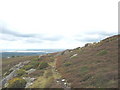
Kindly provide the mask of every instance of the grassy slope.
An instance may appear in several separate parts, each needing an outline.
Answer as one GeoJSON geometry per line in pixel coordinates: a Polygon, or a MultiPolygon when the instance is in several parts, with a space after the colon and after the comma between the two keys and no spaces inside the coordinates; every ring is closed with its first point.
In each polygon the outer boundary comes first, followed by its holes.
{"type": "Polygon", "coordinates": [[[90,46],[85,47],[81,48],[79,48],[72,50],[72,51],[57,57],[57,69],[61,72],[62,76],[68,80],[68,82],[71,82],[72,86],[73,87],[86,88],[103,87],[108,88],[117,87],[117,83],[118,69],[118,40],[117,36],[113,36],[115,37],[108,38],[90,46]],[[79,54],[77,56],[70,58],[70,57],[75,54],[79,54]]]}

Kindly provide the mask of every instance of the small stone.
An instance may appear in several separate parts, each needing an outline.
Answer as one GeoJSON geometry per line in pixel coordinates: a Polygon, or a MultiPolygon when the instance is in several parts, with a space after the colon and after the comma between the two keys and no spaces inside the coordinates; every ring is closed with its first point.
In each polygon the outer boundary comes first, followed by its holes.
{"type": "Polygon", "coordinates": [[[60,80],[64,82],[66,80],[64,79],[60,80]]]}

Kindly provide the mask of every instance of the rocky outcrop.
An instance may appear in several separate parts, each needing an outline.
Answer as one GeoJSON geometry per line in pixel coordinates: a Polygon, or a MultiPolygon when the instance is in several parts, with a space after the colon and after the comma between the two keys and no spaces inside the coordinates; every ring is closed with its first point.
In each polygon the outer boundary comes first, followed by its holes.
{"type": "Polygon", "coordinates": [[[0,81],[0,85],[3,85],[1,86],[0,87],[6,87],[9,80],[16,76],[17,75],[16,72],[18,70],[24,66],[25,65],[29,63],[31,61],[24,61],[26,62],[21,62],[10,69],[12,72],[0,81]]]}

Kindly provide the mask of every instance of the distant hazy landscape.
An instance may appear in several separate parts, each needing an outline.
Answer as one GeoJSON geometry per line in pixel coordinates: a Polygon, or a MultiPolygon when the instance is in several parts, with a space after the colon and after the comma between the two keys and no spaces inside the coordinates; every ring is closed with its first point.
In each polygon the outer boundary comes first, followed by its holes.
{"type": "Polygon", "coordinates": [[[9,49],[5,50],[5,49],[1,51],[0,54],[3,54],[1,55],[3,59],[4,58],[7,58],[14,57],[18,56],[16,57],[23,56],[36,56],[45,54],[50,53],[56,52],[63,51],[63,49],[23,49],[25,50],[21,49],[20,50],[14,49],[9,49]]]}

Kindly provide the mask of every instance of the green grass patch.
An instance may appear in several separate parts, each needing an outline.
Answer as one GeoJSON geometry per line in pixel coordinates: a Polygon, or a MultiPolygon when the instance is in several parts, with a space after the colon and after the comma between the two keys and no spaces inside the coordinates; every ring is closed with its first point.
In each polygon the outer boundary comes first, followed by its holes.
{"type": "Polygon", "coordinates": [[[35,60],[32,60],[29,65],[30,65],[34,68],[37,68],[39,65],[41,63],[35,60]]]}
{"type": "Polygon", "coordinates": [[[84,66],[80,68],[80,73],[85,73],[89,71],[89,68],[86,66],[84,66]]]}
{"type": "Polygon", "coordinates": [[[47,69],[49,70],[45,70],[43,76],[38,77],[38,79],[33,83],[34,84],[29,87],[30,88],[37,88],[35,87],[40,88],[49,88],[54,80],[54,79],[51,69],[47,69]]]}
{"type": "Polygon", "coordinates": [[[43,76],[46,78],[49,78],[47,77],[52,76],[52,71],[51,70],[47,70],[45,71],[43,76]]]}
{"type": "Polygon", "coordinates": [[[106,55],[108,52],[106,50],[102,50],[98,52],[97,55],[99,56],[106,55]]]}
{"type": "Polygon", "coordinates": [[[27,73],[25,71],[24,69],[18,69],[20,70],[16,71],[17,76],[19,77],[27,73]]]}
{"type": "Polygon", "coordinates": [[[22,69],[28,70],[34,67],[32,66],[34,65],[25,65],[22,69]]]}
{"type": "Polygon", "coordinates": [[[65,61],[64,66],[68,66],[72,65],[72,62],[66,62],[65,61]]]}
{"type": "Polygon", "coordinates": [[[31,59],[34,61],[39,61],[39,58],[33,58],[35,59],[31,59]]]}
{"type": "Polygon", "coordinates": [[[41,62],[38,67],[38,69],[43,69],[48,67],[49,66],[47,62],[41,62]]]}

